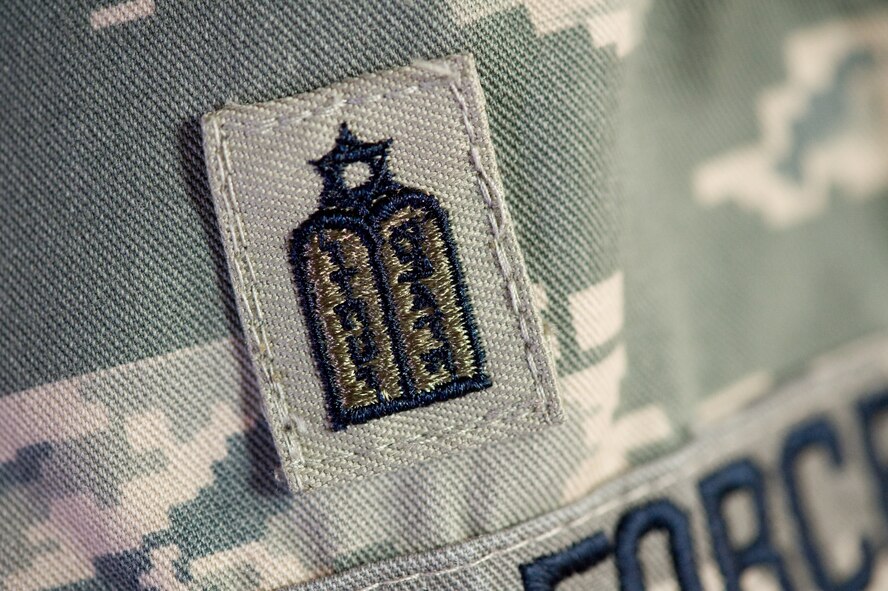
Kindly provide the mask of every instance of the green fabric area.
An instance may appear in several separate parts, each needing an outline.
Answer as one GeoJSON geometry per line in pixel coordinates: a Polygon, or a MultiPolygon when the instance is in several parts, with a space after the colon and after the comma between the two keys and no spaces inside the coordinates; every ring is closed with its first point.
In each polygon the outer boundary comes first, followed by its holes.
{"type": "Polygon", "coordinates": [[[599,204],[607,176],[599,145],[610,126],[612,56],[591,50],[589,36],[581,27],[539,40],[523,7],[490,17],[462,30],[449,17],[450,9],[441,2],[380,4],[330,1],[304,11],[286,3],[256,6],[240,3],[190,2],[179,5],[160,4],[152,19],[96,33],[83,25],[82,6],[60,6],[37,11],[28,2],[15,6],[0,26],[7,71],[0,148],[10,166],[5,174],[8,197],[0,203],[0,231],[7,255],[0,257],[0,275],[10,278],[0,286],[0,332],[6,336],[7,365],[0,376],[0,392],[9,392],[205,342],[239,330],[231,309],[230,287],[200,150],[199,116],[229,101],[248,103],[301,93],[353,75],[460,52],[472,52],[479,62],[498,154],[532,276],[554,279],[553,313],[565,344],[572,340],[569,317],[561,306],[564,294],[601,276],[613,267],[612,245],[618,230],[610,206],[599,204]],[[552,257],[568,241],[574,254],[552,269],[552,257]]]}
{"type": "MultiPolygon", "coordinates": [[[[841,188],[833,188],[827,212],[781,230],[763,224],[762,218],[731,203],[702,208],[693,199],[692,176],[697,166],[714,156],[760,140],[761,131],[756,108],[762,91],[785,84],[784,47],[787,32],[829,21],[836,9],[827,3],[790,2],[769,3],[756,9],[691,1],[681,11],[662,3],[650,9],[645,42],[627,66],[621,96],[619,155],[625,226],[621,245],[626,281],[626,341],[633,366],[622,388],[621,409],[628,411],[659,399],[678,425],[691,426],[695,402],[755,370],[769,371],[778,377],[792,373],[813,357],[888,326],[884,295],[888,287],[886,235],[888,208],[884,192],[861,204],[845,197],[841,188]]],[[[832,114],[820,113],[795,123],[794,134],[803,139],[832,114]]],[[[843,16],[851,19],[872,2],[846,3],[843,16]]]]}
{"type": "MultiPolygon", "coordinates": [[[[292,498],[283,482],[276,483],[273,473],[277,459],[270,451],[273,447],[267,428],[261,427],[230,438],[228,445],[229,452],[224,460],[215,464],[213,484],[201,491],[197,498],[170,510],[171,528],[146,537],[146,547],[160,546],[175,543],[181,551],[180,576],[185,579],[191,578],[188,568],[189,562],[196,558],[241,545],[250,540],[262,538],[266,532],[266,521],[269,516],[291,508],[292,498]]],[[[303,535],[294,529],[293,538],[307,544],[311,535],[303,535]]],[[[300,522],[311,513],[308,506],[300,512],[300,522]]]]}

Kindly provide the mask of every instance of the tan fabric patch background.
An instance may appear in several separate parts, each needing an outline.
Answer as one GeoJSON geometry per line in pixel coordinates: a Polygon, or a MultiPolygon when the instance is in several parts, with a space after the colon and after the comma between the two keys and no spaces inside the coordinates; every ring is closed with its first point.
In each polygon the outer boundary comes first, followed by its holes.
{"type": "Polygon", "coordinates": [[[472,57],[457,56],[351,80],[296,97],[252,106],[232,105],[206,117],[203,124],[210,179],[240,310],[284,468],[293,488],[311,488],[393,468],[492,441],[511,438],[561,420],[552,362],[545,350],[542,332],[531,302],[529,284],[504,203],[485,116],[483,99],[472,57]],[[343,121],[365,142],[392,138],[388,165],[397,182],[435,195],[447,212],[493,386],[478,393],[385,417],[336,433],[329,428],[320,374],[314,358],[288,259],[288,242],[293,229],[317,209],[322,180],[310,163],[330,150],[343,121]]]}

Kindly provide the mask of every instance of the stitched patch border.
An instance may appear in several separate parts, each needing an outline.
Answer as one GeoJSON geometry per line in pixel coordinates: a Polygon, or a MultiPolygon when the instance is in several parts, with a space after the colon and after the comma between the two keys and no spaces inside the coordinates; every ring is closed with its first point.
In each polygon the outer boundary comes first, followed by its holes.
{"type": "Polygon", "coordinates": [[[471,56],[456,56],[353,79],[302,95],[258,105],[231,105],[204,118],[205,148],[236,295],[272,431],[279,448],[285,475],[295,489],[305,489],[373,474],[452,452],[522,435],[562,421],[554,369],[531,298],[530,286],[506,210],[484,112],[483,96],[471,56]],[[318,209],[318,171],[309,164],[327,151],[344,121],[361,140],[389,140],[396,157],[393,168],[400,184],[418,194],[442,199],[440,231],[463,257],[455,272],[469,291],[463,302],[475,334],[473,350],[482,368],[467,381],[418,400],[344,414],[331,407],[330,392],[309,341],[314,337],[305,313],[306,300],[297,284],[290,255],[295,230],[318,209]],[[453,187],[422,171],[437,166],[438,153],[427,160],[417,160],[425,150],[412,135],[415,128],[443,136],[448,175],[455,175],[453,187]],[[262,165],[249,151],[268,151],[294,165],[262,165]],[[413,117],[427,118],[398,122],[404,100],[413,117]],[[400,134],[380,126],[382,114],[394,123],[400,134]],[[285,287],[301,321],[283,300],[285,287]],[[483,396],[461,397],[472,389],[487,389],[483,396]],[[280,189],[297,176],[296,192],[280,189]],[[409,412],[387,413],[403,404],[416,409],[409,412]],[[426,404],[443,393],[447,404],[426,404]],[[363,421],[360,429],[343,428],[363,421]],[[285,233],[270,229],[288,225],[285,233]],[[385,421],[369,420],[386,415],[385,421]]]}

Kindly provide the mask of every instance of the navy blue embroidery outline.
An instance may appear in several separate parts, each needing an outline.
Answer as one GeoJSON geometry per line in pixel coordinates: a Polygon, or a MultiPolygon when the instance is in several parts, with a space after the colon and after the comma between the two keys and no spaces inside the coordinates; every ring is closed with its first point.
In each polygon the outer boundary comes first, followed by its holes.
{"type": "Polygon", "coordinates": [[[765,479],[761,470],[752,460],[746,458],[732,462],[710,474],[699,482],[698,487],[707,518],[713,548],[724,580],[726,591],[741,591],[741,574],[748,569],[757,566],[764,566],[774,569],[783,591],[792,591],[794,587],[779,552],[772,543],[769,516],[765,492],[765,479]],[[755,509],[755,519],[759,528],[756,537],[742,547],[734,547],[730,539],[728,524],[723,513],[724,502],[731,496],[746,491],[752,496],[755,509]]]}
{"type": "Polygon", "coordinates": [[[600,563],[612,552],[613,548],[604,533],[599,531],[560,551],[548,555],[540,556],[531,562],[519,565],[524,591],[553,591],[559,583],[573,576],[587,571],[600,563]]]}
{"type": "Polygon", "coordinates": [[[888,467],[880,459],[880,454],[877,445],[875,423],[884,413],[888,413],[888,389],[872,395],[861,401],[857,404],[858,420],[862,427],[862,432],[866,457],[872,472],[876,478],[879,490],[879,501],[884,518],[888,521],[888,467]]]}
{"type": "Polygon", "coordinates": [[[616,563],[622,591],[639,591],[645,589],[645,580],[641,562],[637,554],[642,537],[651,531],[663,530],[669,533],[669,549],[676,577],[682,591],[703,591],[698,573],[693,538],[688,513],[667,499],[659,499],[626,512],[617,525],[615,548],[616,563]]]}
{"type": "Polygon", "coordinates": [[[838,468],[844,464],[844,457],[835,429],[826,417],[817,417],[803,423],[792,431],[785,439],[780,463],[788,504],[795,521],[803,552],[814,580],[820,589],[827,591],[861,591],[867,587],[872,577],[875,558],[874,548],[870,540],[866,538],[862,539],[860,544],[862,557],[860,568],[852,575],[842,581],[836,582],[830,576],[825,567],[812,530],[805,516],[805,508],[796,477],[795,464],[802,454],[814,448],[820,448],[827,453],[832,465],[838,468]]]}
{"type": "Polygon", "coordinates": [[[293,231],[289,241],[289,260],[307,324],[313,352],[321,372],[327,410],[332,430],[337,431],[378,418],[486,389],[493,383],[484,370],[485,353],[481,342],[446,212],[434,197],[414,188],[402,186],[394,180],[387,164],[387,152],[393,139],[372,143],[361,142],[350,130],[347,123],[343,122],[333,149],[322,157],[309,163],[315,166],[323,180],[319,209],[293,231]],[[422,206],[433,213],[444,244],[456,293],[456,301],[472,348],[474,375],[453,380],[429,392],[418,393],[408,364],[403,335],[395,316],[395,306],[381,257],[382,247],[379,225],[387,215],[408,204],[422,206]],[[365,246],[395,362],[400,375],[401,397],[354,408],[346,408],[335,384],[335,366],[329,354],[314,288],[308,278],[305,248],[311,235],[322,229],[340,229],[353,231],[365,246]],[[346,167],[359,161],[370,166],[370,177],[358,187],[348,188],[342,174],[346,167]]]}

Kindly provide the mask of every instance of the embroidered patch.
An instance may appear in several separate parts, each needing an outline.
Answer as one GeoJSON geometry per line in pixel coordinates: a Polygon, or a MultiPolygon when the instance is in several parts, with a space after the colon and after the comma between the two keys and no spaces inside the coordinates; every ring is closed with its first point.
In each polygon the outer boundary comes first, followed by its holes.
{"type": "Polygon", "coordinates": [[[482,370],[483,358],[446,213],[434,196],[395,182],[386,164],[390,140],[368,143],[358,140],[343,122],[334,149],[313,163],[323,178],[321,208],[294,231],[289,255],[301,294],[312,340],[327,392],[327,402],[333,429],[487,388],[492,383],[482,370]],[[347,166],[366,164],[370,175],[364,183],[349,188],[344,177],[347,166]]]}
{"type": "Polygon", "coordinates": [[[204,118],[205,149],[210,179],[244,329],[285,473],[294,488],[303,489],[360,477],[491,442],[518,437],[560,420],[555,374],[531,300],[529,284],[507,211],[487,127],[482,93],[472,58],[457,56],[345,81],[310,93],[258,105],[226,107],[204,118]]]}

